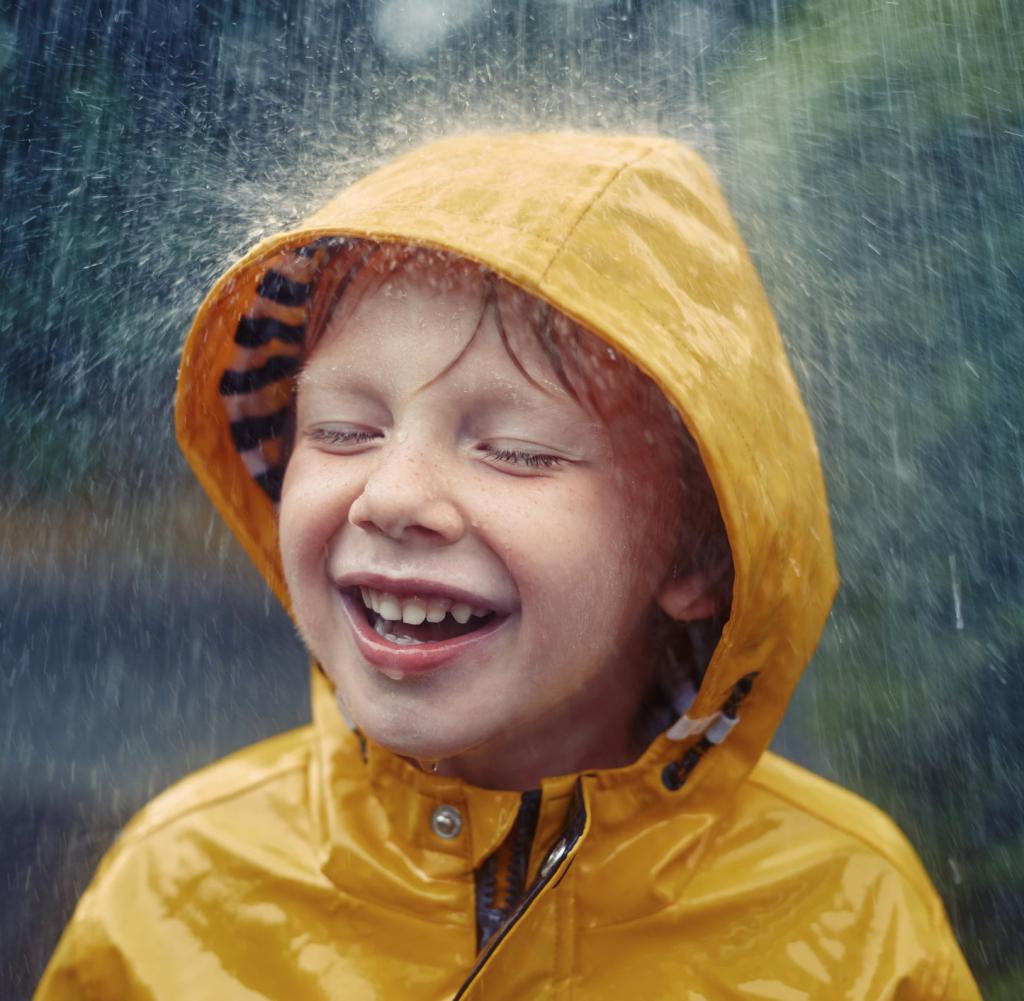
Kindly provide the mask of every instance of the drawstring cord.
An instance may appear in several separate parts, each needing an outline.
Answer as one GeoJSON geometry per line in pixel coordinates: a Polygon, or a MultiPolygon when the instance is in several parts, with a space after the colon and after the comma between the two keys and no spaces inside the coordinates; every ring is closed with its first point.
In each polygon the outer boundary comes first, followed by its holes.
{"type": "Polygon", "coordinates": [[[723,741],[738,720],[738,708],[751,691],[758,672],[752,672],[737,681],[716,718],[709,718],[709,725],[698,741],[685,751],[679,759],[669,762],[662,771],[662,784],[670,791],[676,791],[682,788],[689,776],[709,749],[723,741]]]}

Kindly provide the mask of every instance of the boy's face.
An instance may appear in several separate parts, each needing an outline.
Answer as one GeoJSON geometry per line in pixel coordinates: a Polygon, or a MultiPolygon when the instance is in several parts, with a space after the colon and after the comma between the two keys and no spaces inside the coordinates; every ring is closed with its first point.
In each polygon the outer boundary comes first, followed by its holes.
{"type": "Polygon", "coordinates": [[[286,473],[280,511],[280,542],[285,573],[299,627],[359,727],[376,742],[418,759],[445,759],[444,769],[486,786],[526,787],[543,775],[624,764],[633,757],[630,730],[640,701],[651,684],[654,659],[648,638],[656,601],[673,562],[676,528],[676,434],[666,405],[635,414],[624,397],[616,404],[616,373],[626,367],[599,345],[590,350],[611,422],[602,421],[564,390],[529,325],[530,299],[499,286],[500,321],[513,352],[503,344],[498,314],[477,269],[414,259],[392,273],[369,278],[354,307],[338,311],[305,366],[298,388],[295,443],[286,473]]]}

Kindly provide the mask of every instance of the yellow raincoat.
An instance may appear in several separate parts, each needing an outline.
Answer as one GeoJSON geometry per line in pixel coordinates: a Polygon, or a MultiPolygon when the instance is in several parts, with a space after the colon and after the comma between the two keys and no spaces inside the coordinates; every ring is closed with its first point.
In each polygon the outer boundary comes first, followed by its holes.
{"type": "Polygon", "coordinates": [[[178,439],[202,483],[285,607],[289,604],[277,550],[274,500],[281,476],[280,435],[320,241],[341,236],[440,248],[484,264],[603,337],[650,375],[677,407],[699,447],[720,504],[736,567],[731,615],[693,705],[629,767],[546,780],[538,793],[487,791],[425,772],[348,730],[322,674],[313,671],[313,724],[256,745],[187,778],[151,803],[127,827],[82,898],[39,987],[37,999],[431,999],[614,998],[779,1001],[964,1001],[979,997],[934,890],[909,844],[885,816],[855,796],[765,751],[823,626],[837,584],[824,490],[813,436],[766,299],[724,202],[707,168],[694,153],[664,138],[557,135],[462,137],[417,149],[355,184],[296,229],[262,242],[219,281],[199,312],[182,360],[177,413],[178,439]],[[505,906],[493,873],[516,841],[521,891],[505,906]],[[492,934],[478,949],[482,913],[492,934]]]}

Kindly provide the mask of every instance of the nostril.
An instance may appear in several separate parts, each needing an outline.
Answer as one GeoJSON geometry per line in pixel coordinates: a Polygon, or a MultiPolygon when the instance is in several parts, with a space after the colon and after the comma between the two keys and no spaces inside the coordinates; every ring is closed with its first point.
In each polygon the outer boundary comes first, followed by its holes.
{"type": "Polygon", "coordinates": [[[349,508],[348,522],[364,530],[379,532],[396,541],[409,537],[452,542],[463,535],[465,523],[456,500],[450,489],[451,483],[440,467],[429,466],[417,459],[415,471],[399,457],[393,455],[389,461],[382,453],[375,468],[371,471],[349,508]]]}
{"type": "Polygon", "coordinates": [[[349,510],[349,523],[364,530],[379,532],[395,541],[411,538],[427,540],[454,541],[464,534],[465,523],[457,508],[448,501],[432,501],[416,503],[408,498],[398,498],[381,505],[359,505],[358,500],[349,510]]]}

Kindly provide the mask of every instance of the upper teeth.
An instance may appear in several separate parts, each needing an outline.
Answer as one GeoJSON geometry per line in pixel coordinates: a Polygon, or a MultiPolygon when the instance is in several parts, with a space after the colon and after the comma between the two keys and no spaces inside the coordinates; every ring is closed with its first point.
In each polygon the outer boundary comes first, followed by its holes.
{"type": "Polygon", "coordinates": [[[482,617],[490,615],[490,609],[453,601],[446,598],[432,597],[428,598],[414,597],[402,599],[391,594],[366,587],[360,587],[362,599],[366,606],[388,621],[401,621],[410,625],[419,625],[425,622],[440,623],[448,613],[460,624],[468,622],[471,616],[482,617]]]}

